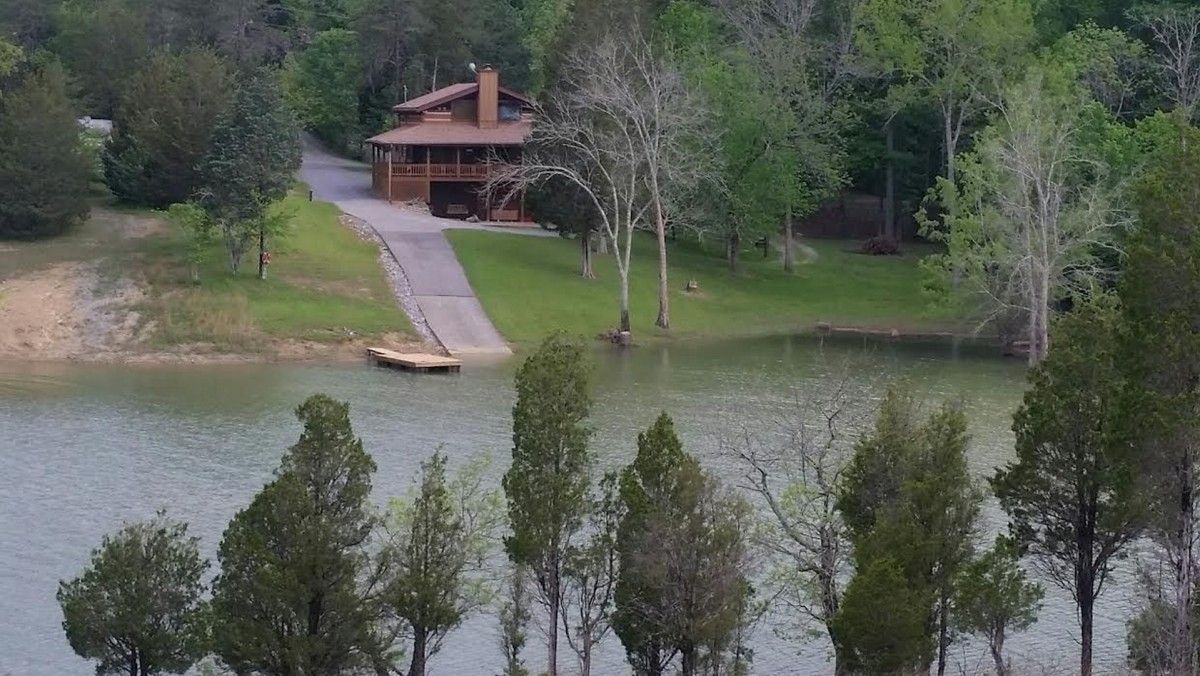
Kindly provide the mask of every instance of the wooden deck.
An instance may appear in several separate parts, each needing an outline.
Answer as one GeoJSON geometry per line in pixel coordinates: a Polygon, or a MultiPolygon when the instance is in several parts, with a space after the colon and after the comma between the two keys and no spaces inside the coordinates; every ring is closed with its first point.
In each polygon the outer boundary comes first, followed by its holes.
{"type": "Polygon", "coordinates": [[[367,349],[369,357],[376,365],[418,372],[440,372],[455,373],[461,370],[462,362],[458,359],[436,355],[419,353],[401,353],[386,349],[372,347],[367,349]]]}

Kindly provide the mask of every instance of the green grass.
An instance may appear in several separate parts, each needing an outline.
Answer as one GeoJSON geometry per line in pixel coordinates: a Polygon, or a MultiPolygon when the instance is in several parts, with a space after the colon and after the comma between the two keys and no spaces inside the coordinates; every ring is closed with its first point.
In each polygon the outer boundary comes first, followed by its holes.
{"type": "Polygon", "coordinates": [[[201,284],[191,285],[183,253],[186,247],[183,232],[171,232],[168,236],[147,239],[141,249],[145,273],[152,293],[143,307],[155,327],[154,340],[165,345],[198,342],[212,343],[220,349],[245,350],[259,348],[273,340],[286,339],[328,342],[393,333],[415,335],[411,325],[396,303],[379,261],[377,245],[364,241],[338,222],[338,209],[329,203],[310,202],[297,190],[285,200],[283,207],[293,214],[288,234],[274,245],[266,281],[257,279],[257,251],[247,254],[238,273],[231,273],[224,247],[216,243],[205,251],[200,267],[201,284]]]}
{"type": "MultiPolygon", "coordinates": [[[[744,253],[741,272],[732,274],[720,256],[685,242],[674,243],[670,252],[671,328],[669,333],[653,327],[657,312],[657,275],[654,243],[650,237],[639,237],[635,244],[630,282],[632,326],[637,339],[726,337],[813,330],[819,321],[837,326],[913,333],[956,328],[953,318],[929,312],[921,292],[922,280],[919,258],[933,250],[926,245],[908,245],[903,256],[875,257],[855,253],[856,241],[804,240],[817,253],[815,258],[798,266],[796,274],[785,274],[778,259],[763,260],[755,250],[744,253]],[[693,294],[682,291],[687,280],[697,280],[701,292],[693,294]]],[[[617,325],[618,278],[612,256],[595,257],[596,280],[580,278],[578,243],[557,238],[538,238],[465,230],[447,233],[474,289],[493,322],[508,340],[528,344],[557,329],[592,336],[617,325]]]]}

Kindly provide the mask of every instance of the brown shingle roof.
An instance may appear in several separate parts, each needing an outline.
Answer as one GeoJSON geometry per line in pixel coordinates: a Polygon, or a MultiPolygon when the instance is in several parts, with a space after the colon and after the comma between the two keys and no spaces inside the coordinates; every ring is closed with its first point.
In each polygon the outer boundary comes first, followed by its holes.
{"type": "Polygon", "coordinates": [[[367,139],[368,143],[379,145],[441,145],[474,146],[478,145],[511,146],[524,145],[532,130],[532,123],[528,121],[501,123],[496,129],[482,129],[472,123],[452,122],[427,122],[399,127],[367,139]]]}
{"type": "MultiPolygon", "coordinates": [[[[469,82],[451,85],[417,97],[393,107],[393,111],[413,113],[422,112],[460,98],[474,94],[478,91],[478,82],[469,82]]],[[[501,86],[498,90],[503,94],[527,105],[532,105],[532,101],[524,95],[520,93],[501,86]]]]}

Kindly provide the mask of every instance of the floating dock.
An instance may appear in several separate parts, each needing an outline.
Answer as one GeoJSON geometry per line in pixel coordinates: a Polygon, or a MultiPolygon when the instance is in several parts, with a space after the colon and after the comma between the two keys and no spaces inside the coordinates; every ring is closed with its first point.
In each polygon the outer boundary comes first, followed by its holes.
{"type": "Polygon", "coordinates": [[[456,373],[461,370],[462,362],[455,358],[429,354],[417,353],[402,353],[382,348],[371,347],[367,350],[370,360],[379,366],[419,372],[433,372],[456,373]]]}

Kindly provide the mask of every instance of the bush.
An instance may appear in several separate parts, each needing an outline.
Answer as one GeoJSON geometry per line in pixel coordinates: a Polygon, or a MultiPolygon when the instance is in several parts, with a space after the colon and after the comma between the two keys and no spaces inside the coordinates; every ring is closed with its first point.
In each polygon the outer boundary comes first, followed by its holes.
{"type": "Polygon", "coordinates": [[[870,238],[863,243],[860,248],[860,252],[869,255],[877,256],[892,255],[898,255],[901,253],[899,243],[889,236],[879,235],[870,238]]]}

